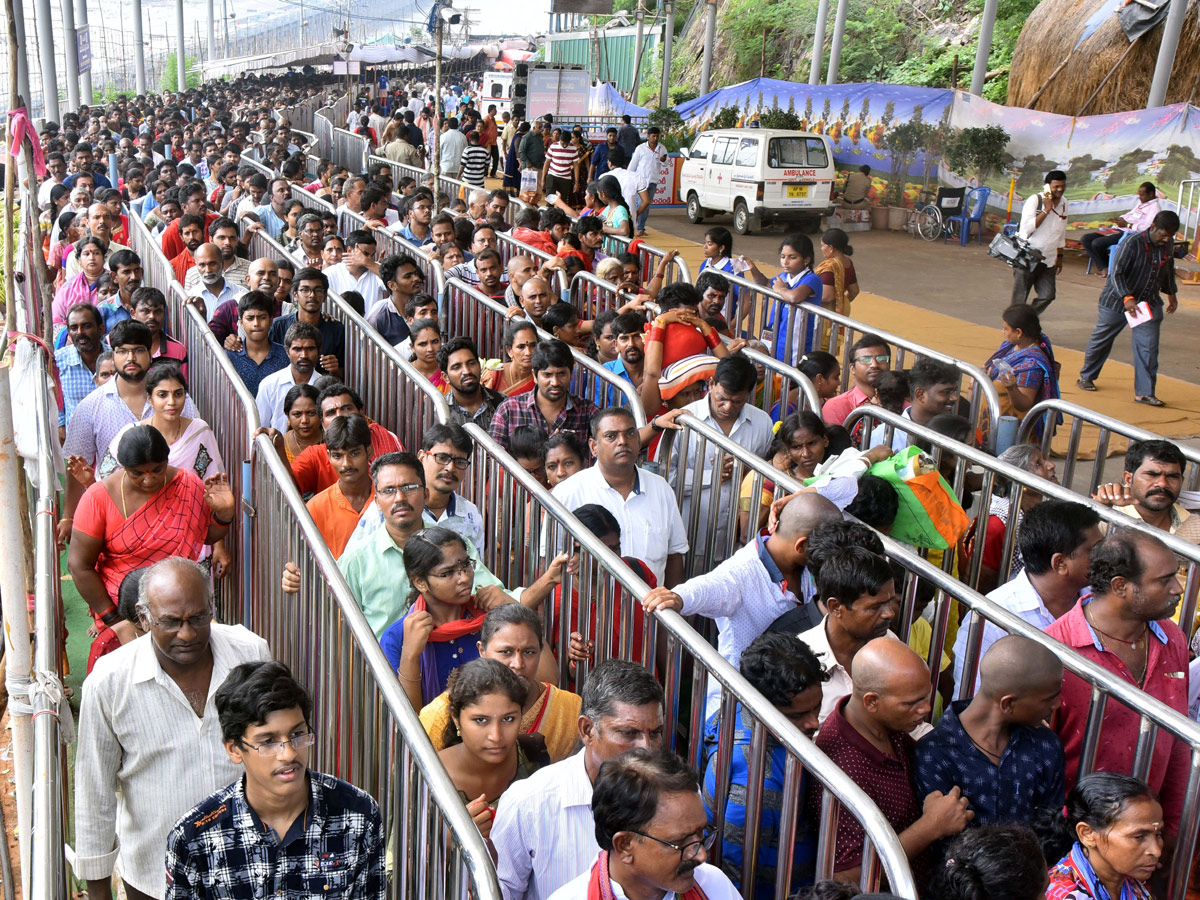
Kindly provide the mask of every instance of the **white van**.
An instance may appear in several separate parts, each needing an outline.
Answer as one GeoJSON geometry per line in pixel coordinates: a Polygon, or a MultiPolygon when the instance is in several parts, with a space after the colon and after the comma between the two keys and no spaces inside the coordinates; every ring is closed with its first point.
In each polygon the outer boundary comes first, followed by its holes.
{"type": "Polygon", "coordinates": [[[512,109],[513,73],[489,72],[484,74],[477,108],[485,113],[489,105],[496,105],[498,115],[512,109]]]}
{"type": "Polygon", "coordinates": [[[733,213],[735,230],[742,235],[774,222],[798,222],[803,231],[817,232],[822,217],[834,213],[833,188],[835,173],[831,146],[824,136],[806,132],[770,129],[746,128],[700,132],[685,155],[680,174],[680,196],[686,201],[689,220],[695,225],[713,213],[733,213]]]}

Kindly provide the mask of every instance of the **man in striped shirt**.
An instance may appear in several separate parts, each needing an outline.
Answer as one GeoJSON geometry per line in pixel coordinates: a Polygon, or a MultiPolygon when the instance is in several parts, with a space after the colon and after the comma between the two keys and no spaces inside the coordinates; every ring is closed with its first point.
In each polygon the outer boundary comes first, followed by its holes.
{"type": "Polygon", "coordinates": [[[480,145],[480,132],[472,131],[467,136],[468,146],[462,155],[462,164],[461,177],[464,182],[478,188],[484,188],[489,158],[487,149],[480,145]]]}
{"type": "Polygon", "coordinates": [[[1178,307],[1174,263],[1174,237],[1181,223],[1175,211],[1163,210],[1156,215],[1149,229],[1125,240],[1113,251],[1107,280],[1100,296],[1097,322],[1088,344],[1077,384],[1083,390],[1096,391],[1095,381],[1108,357],[1115,339],[1127,324],[1126,314],[1150,313],[1151,318],[1132,327],[1135,374],[1135,401],[1157,407],[1165,405],[1155,394],[1158,365],[1159,334],[1164,314],[1162,294],[1166,294],[1165,314],[1173,314],[1178,307]]]}
{"type": "Polygon", "coordinates": [[[577,148],[570,145],[571,132],[565,129],[560,132],[559,141],[547,148],[543,171],[544,190],[547,195],[555,193],[568,198],[574,190],[576,181],[576,172],[579,155],[577,148]]]}

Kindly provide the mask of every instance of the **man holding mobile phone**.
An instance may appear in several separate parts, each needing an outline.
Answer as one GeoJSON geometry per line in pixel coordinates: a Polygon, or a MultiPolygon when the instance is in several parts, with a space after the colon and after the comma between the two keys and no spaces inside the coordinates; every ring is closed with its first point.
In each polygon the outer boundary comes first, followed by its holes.
{"type": "Polygon", "coordinates": [[[1099,300],[1098,320],[1088,343],[1077,386],[1086,391],[1096,391],[1094,381],[1106,361],[1116,337],[1127,325],[1131,323],[1135,374],[1135,402],[1157,407],[1166,405],[1155,394],[1158,365],[1159,334],[1164,314],[1173,314],[1178,306],[1174,262],[1174,237],[1180,226],[1179,216],[1174,211],[1164,210],[1158,213],[1147,231],[1139,233],[1120,243],[1113,252],[1108,276],[1099,300]],[[1164,310],[1163,293],[1167,297],[1164,310]],[[1150,319],[1143,318],[1148,311],[1150,319]]]}
{"type": "Polygon", "coordinates": [[[1066,175],[1061,169],[1048,172],[1042,193],[1028,197],[1023,206],[1018,234],[1043,254],[1043,261],[1028,269],[1014,266],[1014,283],[1011,302],[1015,304],[1026,303],[1031,287],[1035,292],[1034,309],[1040,316],[1056,297],[1056,274],[1061,273],[1066,236],[1069,203],[1065,200],[1066,175]]]}

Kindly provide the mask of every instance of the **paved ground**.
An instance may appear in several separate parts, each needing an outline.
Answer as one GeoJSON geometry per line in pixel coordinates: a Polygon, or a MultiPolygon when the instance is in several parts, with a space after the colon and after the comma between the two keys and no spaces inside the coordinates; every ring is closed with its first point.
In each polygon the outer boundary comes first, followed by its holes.
{"type": "MultiPolygon", "coordinates": [[[[999,312],[1010,303],[1012,269],[986,255],[986,247],[973,242],[967,249],[955,243],[927,243],[905,233],[871,231],[851,234],[855,264],[862,290],[999,330],[999,312]]],[[[1082,254],[1068,253],[1063,274],[1058,279],[1058,297],[1043,317],[1043,327],[1056,345],[1083,351],[1095,321],[1096,301],[1103,283],[1100,277],[1084,275],[1086,261],[1082,254]]],[[[1163,329],[1160,352],[1160,373],[1200,385],[1200,285],[1182,285],[1180,310],[1163,329]]],[[[699,243],[708,224],[732,225],[730,216],[716,216],[700,226],[690,225],[683,210],[655,210],[648,221],[652,227],[699,243]]],[[[763,234],[735,235],[735,252],[774,263],[783,231],[775,229],[763,234]]],[[[1114,347],[1112,359],[1129,363],[1132,359],[1129,337],[1121,336],[1114,347]]],[[[1062,379],[1073,381],[1076,373],[1064,370],[1062,379]]],[[[922,341],[936,346],[936,340],[922,341]]],[[[1194,433],[1200,434],[1200,421],[1194,433]]]]}

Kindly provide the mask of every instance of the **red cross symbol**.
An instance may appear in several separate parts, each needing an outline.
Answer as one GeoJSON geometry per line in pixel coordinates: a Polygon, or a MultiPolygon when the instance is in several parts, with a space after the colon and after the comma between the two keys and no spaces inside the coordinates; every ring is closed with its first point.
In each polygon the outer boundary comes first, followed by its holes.
{"type": "Polygon", "coordinates": [[[717,177],[717,180],[719,184],[722,180],[723,175],[719,173],[717,177]]]}

